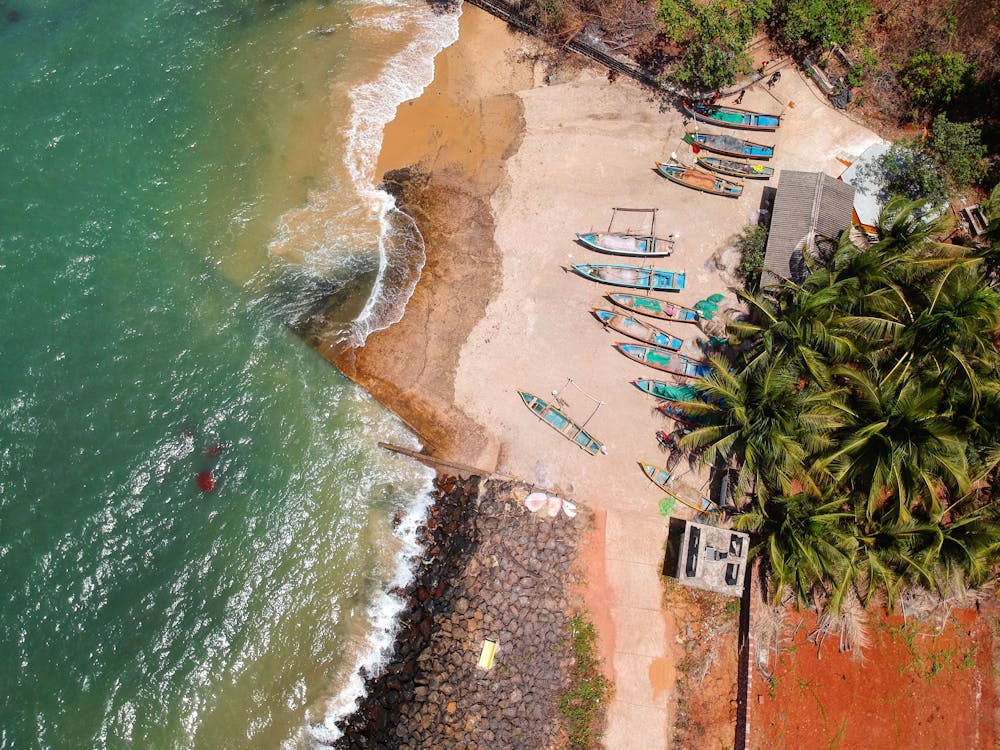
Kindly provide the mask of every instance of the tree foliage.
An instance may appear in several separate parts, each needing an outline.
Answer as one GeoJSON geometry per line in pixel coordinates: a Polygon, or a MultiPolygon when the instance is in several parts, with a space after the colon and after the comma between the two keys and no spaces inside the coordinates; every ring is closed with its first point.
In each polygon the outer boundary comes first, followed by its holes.
{"type": "Polygon", "coordinates": [[[865,250],[846,241],[799,286],[787,280],[755,294],[739,292],[752,309],[749,319],[728,325],[737,353],[735,363],[714,357],[712,374],[697,384],[702,399],[689,405],[705,422],[680,439],[681,446],[697,451],[704,461],[740,466],[738,488],[746,497],[736,517],[737,526],[756,534],[755,552],[763,556],[776,595],[789,588],[801,603],[822,603],[828,612],[837,612],[847,596],[893,604],[905,588],[916,585],[944,592],[954,582],[983,584],[1000,559],[1000,356],[994,343],[1000,335],[1000,293],[983,285],[979,258],[932,240],[937,228],[920,216],[921,204],[896,199],[886,208],[878,242],[865,250]]]}
{"type": "Polygon", "coordinates": [[[755,29],[767,16],[771,8],[771,0],[738,0],[731,2],[716,0],[706,4],[697,3],[692,0],[659,0],[657,7],[657,18],[662,25],[666,36],[672,40],[684,44],[685,52],[681,63],[672,74],[672,78],[683,85],[708,89],[717,89],[732,84],[738,75],[751,72],[751,60],[744,50],[755,29]]]}
{"type": "Polygon", "coordinates": [[[859,175],[865,180],[881,186],[879,198],[886,203],[892,195],[900,195],[912,201],[920,201],[936,206],[947,201],[947,188],[935,157],[917,143],[897,143],[879,158],[863,166],[859,171],[859,175]]]}
{"type": "Polygon", "coordinates": [[[765,257],[768,234],[767,228],[759,224],[755,224],[746,227],[737,239],[736,245],[741,254],[741,260],[737,272],[744,280],[748,289],[756,288],[761,272],[765,257]]]}
{"type": "Polygon", "coordinates": [[[849,46],[857,32],[862,28],[872,13],[872,3],[868,0],[785,0],[776,19],[776,26],[786,38],[794,44],[809,46],[819,46],[828,49],[836,45],[849,46]]]}
{"type": "Polygon", "coordinates": [[[979,182],[986,174],[988,165],[985,158],[987,151],[986,147],[982,142],[982,131],[977,123],[964,123],[950,122],[943,113],[936,116],[931,127],[928,147],[948,174],[954,184],[960,188],[979,182]]]}

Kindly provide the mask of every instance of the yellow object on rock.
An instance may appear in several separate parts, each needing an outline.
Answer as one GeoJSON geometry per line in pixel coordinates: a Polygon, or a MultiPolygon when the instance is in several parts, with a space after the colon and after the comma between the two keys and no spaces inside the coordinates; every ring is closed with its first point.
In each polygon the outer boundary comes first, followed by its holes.
{"type": "Polygon", "coordinates": [[[490,640],[484,640],[480,657],[478,663],[478,667],[489,671],[492,667],[497,649],[497,643],[490,640]]]}

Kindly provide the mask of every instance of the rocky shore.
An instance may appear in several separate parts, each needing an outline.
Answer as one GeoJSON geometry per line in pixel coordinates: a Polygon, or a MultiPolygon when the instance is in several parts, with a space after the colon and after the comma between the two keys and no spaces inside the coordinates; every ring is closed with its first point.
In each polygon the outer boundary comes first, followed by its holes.
{"type": "Polygon", "coordinates": [[[528,491],[509,483],[439,477],[436,501],[425,525],[426,556],[408,592],[398,592],[408,598],[394,647],[394,655],[380,674],[366,677],[366,695],[355,712],[339,725],[345,735],[333,746],[339,749],[397,748],[401,750],[452,749],[546,748],[557,746],[562,730],[557,715],[558,698],[566,687],[574,662],[568,638],[580,521],[560,513],[553,518],[545,511],[530,513],[521,502],[528,491]],[[499,643],[494,663],[489,672],[477,666],[484,639],[499,643]]]}

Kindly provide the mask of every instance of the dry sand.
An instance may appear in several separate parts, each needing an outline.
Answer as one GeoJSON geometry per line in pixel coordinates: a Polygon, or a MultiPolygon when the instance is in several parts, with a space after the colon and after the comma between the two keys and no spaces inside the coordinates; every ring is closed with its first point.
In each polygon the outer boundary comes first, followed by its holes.
{"type": "MultiPolygon", "coordinates": [[[[576,62],[549,71],[535,41],[511,34],[503,23],[466,4],[458,42],[438,57],[436,81],[417,102],[403,106],[386,133],[382,170],[415,165],[429,177],[411,185],[415,216],[428,243],[428,263],[402,323],[370,337],[365,347],[337,362],[415,428],[433,454],[552,486],[597,511],[604,558],[593,562],[590,598],[617,691],[609,709],[605,746],[616,750],[668,748],[679,631],[670,612],[664,610],[660,580],[667,521],[657,512],[661,494],[641,473],[636,461],[664,462],[654,431],[675,428],[629,380],[657,375],[611,348],[620,337],[603,329],[588,312],[610,290],[562,270],[573,262],[624,262],[580,248],[573,240],[575,232],[605,228],[613,206],[658,207],[657,234],[678,233],[675,255],[655,265],[687,272],[687,288],[674,298],[687,306],[716,292],[727,295],[720,312],[736,304],[729,287],[739,282],[719,266],[720,257],[731,265],[738,259],[727,249],[744,226],[756,220],[764,184],[749,181],[740,200],[702,194],[664,181],[651,168],[673,152],[693,163],[681,113],[627,79],[609,83],[605,70],[576,62]],[[602,403],[587,425],[607,445],[607,455],[589,456],[542,424],[520,403],[517,387],[545,396],[558,388],[570,415],[583,422],[602,403]]],[[[786,115],[780,131],[749,138],[776,144],[775,167],[838,173],[877,136],[832,109],[793,70],[771,91],[759,85],[748,89],[742,106],[786,115]]],[[[708,474],[681,466],[675,491],[695,501],[705,493],[708,474]]],[[[696,325],[667,324],[663,327],[686,340],[684,352],[698,354],[706,336],[696,325]]]]}

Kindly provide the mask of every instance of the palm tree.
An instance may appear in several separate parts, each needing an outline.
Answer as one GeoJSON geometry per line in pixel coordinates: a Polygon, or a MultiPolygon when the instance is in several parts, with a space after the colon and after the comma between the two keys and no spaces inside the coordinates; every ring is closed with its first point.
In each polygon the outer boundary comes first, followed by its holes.
{"type": "Polygon", "coordinates": [[[796,482],[799,487],[813,487],[806,466],[806,458],[831,447],[830,434],[844,423],[837,391],[815,388],[802,388],[797,370],[781,360],[771,360],[757,367],[730,373],[727,361],[714,357],[712,375],[698,382],[707,403],[690,406],[709,423],[692,431],[680,439],[680,446],[689,450],[703,450],[701,461],[709,464],[718,461],[727,464],[734,459],[741,465],[736,488],[738,494],[745,492],[751,486],[765,498],[772,493],[791,493],[796,482]]]}
{"type": "Polygon", "coordinates": [[[915,505],[922,504],[931,512],[940,512],[942,496],[946,491],[956,495],[967,491],[970,482],[963,442],[941,410],[945,400],[941,389],[924,385],[918,378],[897,377],[874,381],[863,372],[849,368],[840,368],[838,372],[849,388],[848,424],[836,435],[837,447],[817,460],[817,468],[827,470],[835,483],[848,486],[866,495],[865,503],[867,515],[872,518],[890,500],[894,501],[894,520],[907,521],[915,505]]]}

